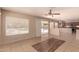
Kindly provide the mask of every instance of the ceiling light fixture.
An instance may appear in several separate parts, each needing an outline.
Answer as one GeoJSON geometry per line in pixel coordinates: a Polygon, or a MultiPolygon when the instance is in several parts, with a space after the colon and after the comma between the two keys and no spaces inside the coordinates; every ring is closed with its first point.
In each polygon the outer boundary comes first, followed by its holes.
{"type": "Polygon", "coordinates": [[[55,15],[60,15],[60,13],[54,13],[52,10],[51,8],[48,13],[44,15],[48,16],[52,16],[53,17],[55,15]]]}

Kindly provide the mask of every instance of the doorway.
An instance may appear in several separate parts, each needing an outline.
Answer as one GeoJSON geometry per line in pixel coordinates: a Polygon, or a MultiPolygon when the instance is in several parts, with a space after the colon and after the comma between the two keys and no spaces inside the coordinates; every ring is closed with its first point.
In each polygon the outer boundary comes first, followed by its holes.
{"type": "Polygon", "coordinates": [[[48,21],[43,21],[45,20],[41,21],[41,34],[48,34],[49,30],[48,29],[48,21]]]}

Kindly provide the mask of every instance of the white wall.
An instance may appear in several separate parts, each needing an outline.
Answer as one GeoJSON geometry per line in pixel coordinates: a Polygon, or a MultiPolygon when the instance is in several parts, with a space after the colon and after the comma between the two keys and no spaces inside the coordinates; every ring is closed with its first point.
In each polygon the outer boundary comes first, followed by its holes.
{"type": "Polygon", "coordinates": [[[36,36],[41,36],[41,19],[36,19],[35,23],[36,21],[36,36]]]}
{"type": "Polygon", "coordinates": [[[59,36],[60,32],[59,34],[59,28],[54,28],[54,23],[52,23],[54,22],[50,23],[50,34],[52,34],[58,36],[59,36]]]}
{"type": "Polygon", "coordinates": [[[79,30],[76,30],[76,39],[79,40],[79,30]]]}

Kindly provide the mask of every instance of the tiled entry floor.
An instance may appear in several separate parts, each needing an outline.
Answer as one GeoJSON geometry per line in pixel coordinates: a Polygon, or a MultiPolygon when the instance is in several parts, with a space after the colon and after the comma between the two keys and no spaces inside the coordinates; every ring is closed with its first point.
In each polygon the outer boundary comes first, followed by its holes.
{"type": "Polygon", "coordinates": [[[53,37],[59,39],[67,41],[66,42],[62,44],[59,48],[54,51],[59,52],[70,52],[79,51],[79,40],[77,40],[73,37],[75,37],[75,35],[72,36],[71,34],[69,37],[68,33],[66,36],[61,36],[63,35],[60,36],[48,35],[40,37],[33,38],[20,41],[13,43],[2,46],[0,46],[0,51],[2,51],[6,52],[4,51],[9,52],[7,51],[12,52],[37,52],[37,50],[31,46],[37,43],[41,42],[53,37]],[[68,37],[67,38],[67,36],[68,36],[68,37]]]}

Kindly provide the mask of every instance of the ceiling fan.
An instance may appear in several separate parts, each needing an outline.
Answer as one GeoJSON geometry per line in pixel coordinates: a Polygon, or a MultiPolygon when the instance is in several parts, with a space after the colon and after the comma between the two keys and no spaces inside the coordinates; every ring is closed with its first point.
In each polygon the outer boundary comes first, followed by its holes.
{"type": "Polygon", "coordinates": [[[44,15],[48,15],[53,17],[53,15],[60,15],[60,13],[54,13],[51,8],[48,13],[44,15]]]}

